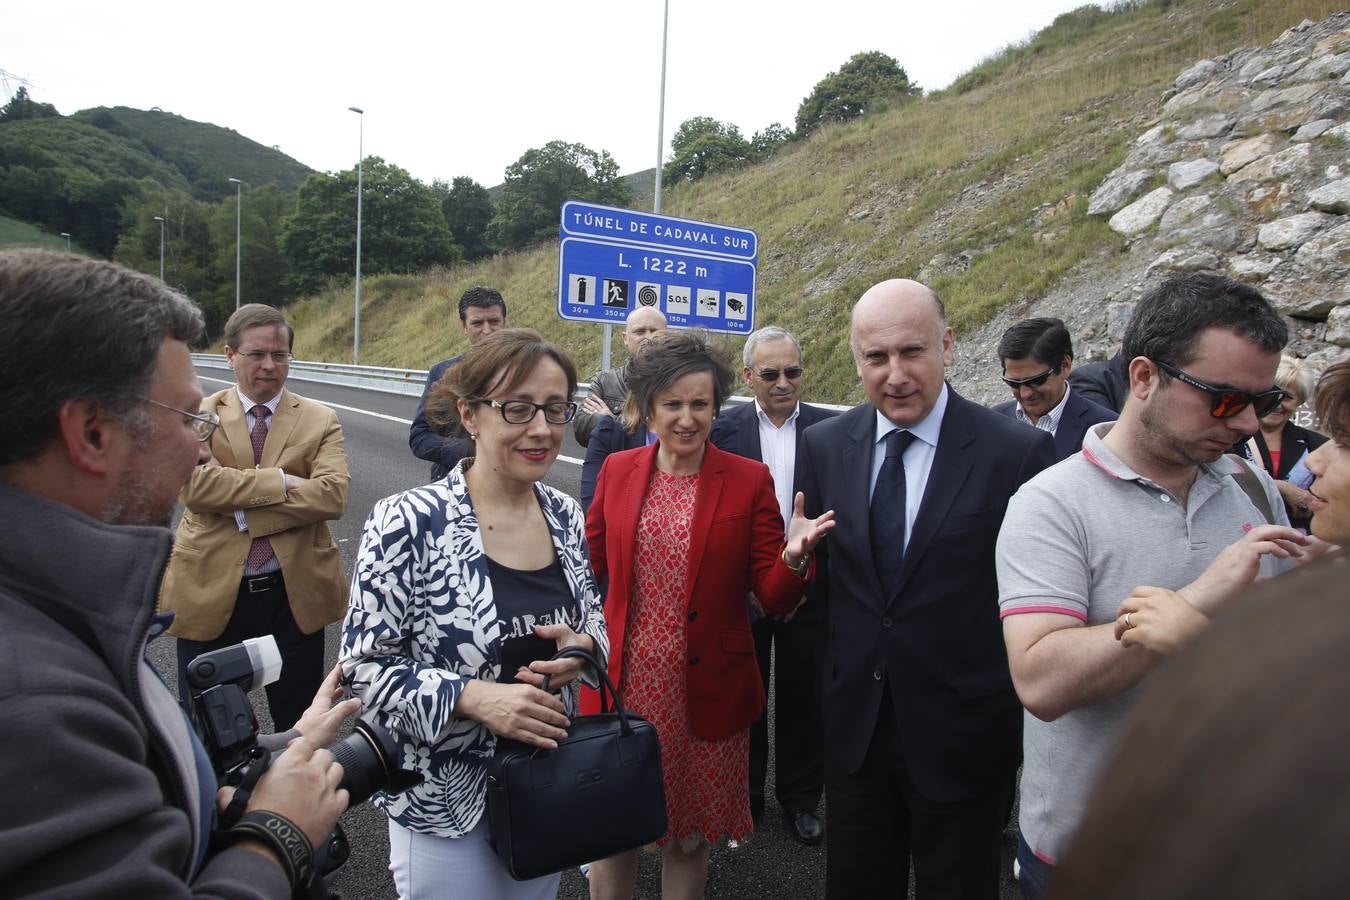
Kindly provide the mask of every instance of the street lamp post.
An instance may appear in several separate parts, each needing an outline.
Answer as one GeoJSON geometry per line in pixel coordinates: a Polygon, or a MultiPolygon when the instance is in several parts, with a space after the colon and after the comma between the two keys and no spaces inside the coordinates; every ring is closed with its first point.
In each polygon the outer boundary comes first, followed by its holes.
{"type": "Polygon", "coordinates": [[[71,234],[67,232],[61,232],[60,235],[61,237],[65,238],[66,248],[67,252],[70,252],[71,248],[71,234]]]}
{"type": "Polygon", "coordinates": [[[155,216],[154,220],[160,223],[160,253],[159,276],[162,283],[164,280],[164,251],[165,221],[164,217],[159,216],[155,216]]]}
{"type": "Polygon", "coordinates": [[[229,181],[236,184],[237,192],[236,219],[236,311],[240,308],[241,284],[240,276],[241,268],[241,217],[242,183],[239,179],[230,177],[229,181]]]}
{"type": "Polygon", "coordinates": [[[361,247],[362,225],[363,159],[363,132],[364,110],[351,105],[348,109],[358,114],[359,118],[358,147],[358,174],[355,285],[353,356],[353,363],[359,365],[360,323],[361,289],[361,247]]]}

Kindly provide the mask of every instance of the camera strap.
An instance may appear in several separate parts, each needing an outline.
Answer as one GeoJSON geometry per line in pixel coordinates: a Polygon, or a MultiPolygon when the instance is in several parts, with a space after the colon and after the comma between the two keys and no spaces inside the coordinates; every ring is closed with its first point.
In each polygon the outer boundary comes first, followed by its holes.
{"type": "Polygon", "coordinates": [[[259,753],[253,760],[245,771],[229,803],[219,815],[219,824],[222,829],[228,830],[232,828],[242,819],[252,792],[270,762],[270,757],[265,753],[259,753]]]}

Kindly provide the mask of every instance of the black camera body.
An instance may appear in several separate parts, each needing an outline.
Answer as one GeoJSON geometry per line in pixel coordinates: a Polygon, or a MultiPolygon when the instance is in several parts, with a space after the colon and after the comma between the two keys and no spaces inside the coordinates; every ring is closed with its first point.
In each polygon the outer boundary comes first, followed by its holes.
{"type": "MultiPolygon", "coordinates": [[[[192,698],[191,718],[221,783],[251,789],[268,766],[273,755],[258,742],[259,726],[247,693],[278,679],[283,664],[274,638],[270,635],[199,655],[187,665],[186,675],[192,698]]],[[[398,768],[398,742],[390,732],[369,719],[359,718],[350,733],[327,748],[344,768],[339,788],[349,790],[349,807],[364,802],[377,791],[397,794],[421,782],[422,775],[398,768]]],[[[309,896],[328,897],[321,880],[339,868],[351,853],[341,826],[337,825],[322,845],[314,848],[313,882],[302,892],[309,896]]],[[[227,829],[235,822],[222,820],[221,825],[227,829]]],[[[242,806],[233,812],[236,817],[243,812],[242,806]]]]}

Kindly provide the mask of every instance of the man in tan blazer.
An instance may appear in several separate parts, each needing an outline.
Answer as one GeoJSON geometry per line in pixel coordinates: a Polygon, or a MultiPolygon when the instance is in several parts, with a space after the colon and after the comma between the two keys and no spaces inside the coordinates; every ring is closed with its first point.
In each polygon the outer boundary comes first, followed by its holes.
{"type": "Polygon", "coordinates": [[[338,551],[326,522],[343,516],[349,482],[340,423],[332,409],[284,390],[294,333],[279,310],[260,304],[247,304],[232,314],[225,327],[225,355],[238,383],[204,399],[200,411],[217,413],[222,423],[210,442],[211,459],[196,468],[180,496],[185,508],[161,594],[160,609],[176,613],[169,633],[177,637],[180,693],[188,694],[183,670],[195,655],[262,635],[275,635],[284,662],[281,678],[266,689],[275,729],[289,730],[310,703],[323,679],[324,626],[343,617],[346,609],[346,591],[338,551]]]}

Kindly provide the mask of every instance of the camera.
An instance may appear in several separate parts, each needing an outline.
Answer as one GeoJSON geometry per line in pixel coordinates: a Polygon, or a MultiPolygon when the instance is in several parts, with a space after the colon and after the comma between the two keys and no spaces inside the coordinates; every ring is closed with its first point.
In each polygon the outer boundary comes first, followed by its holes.
{"type": "MultiPolygon", "coordinates": [[[[273,754],[260,745],[258,722],[246,693],[271,683],[281,675],[282,661],[274,637],[269,635],[196,656],[185,669],[191,696],[191,721],[207,751],[220,782],[250,791],[269,765],[273,754]]],[[[349,807],[364,802],[378,790],[395,795],[421,782],[421,774],[398,768],[398,741],[388,730],[366,718],[359,718],[350,733],[327,748],[344,770],[339,788],[349,791],[349,807]]],[[[310,896],[327,897],[322,879],[338,869],[351,853],[341,826],[336,824],[328,838],[314,849],[314,877],[306,893],[310,896]]],[[[223,827],[229,827],[234,821],[222,821],[223,827]]],[[[232,813],[236,817],[243,812],[241,807],[232,813]]]]}

